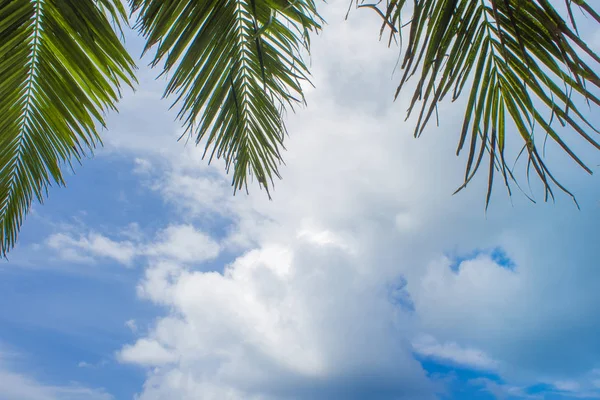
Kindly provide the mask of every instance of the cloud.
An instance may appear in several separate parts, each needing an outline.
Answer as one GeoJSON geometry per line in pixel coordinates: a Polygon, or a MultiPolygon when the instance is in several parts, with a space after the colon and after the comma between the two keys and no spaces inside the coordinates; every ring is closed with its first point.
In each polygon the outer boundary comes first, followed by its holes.
{"type": "Polygon", "coordinates": [[[81,361],[77,364],[78,368],[100,368],[106,366],[109,362],[105,359],[103,359],[95,363],[91,363],[86,361],[81,361]]]}
{"type": "Polygon", "coordinates": [[[152,164],[149,160],[142,158],[135,158],[134,161],[134,167],[133,172],[137,174],[142,174],[150,172],[152,168],[152,164]]]}
{"type": "Polygon", "coordinates": [[[580,390],[581,388],[580,384],[577,382],[568,380],[566,381],[556,381],[552,384],[557,390],[571,392],[576,392],[580,390]]]}
{"type": "Polygon", "coordinates": [[[192,225],[179,225],[177,226],[169,226],[159,234],[155,242],[150,245],[144,250],[144,254],[150,257],[155,257],[172,259],[181,262],[201,262],[215,258],[220,253],[220,246],[209,236],[204,233],[197,230],[192,225]]]}
{"type": "MultiPolygon", "coordinates": [[[[397,83],[388,79],[397,53],[376,42],[380,21],[373,15],[356,10],[350,22],[341,23],[348,4],[329,4],[329,24],[321,39],[314,40],[314,81],[319,90],[307,92],[309,108],[289,118],[290,137],[286,144],[284,180],[276,184],[273,202],[252,186],[252,194],[234,196],[220,165],[208,168],[200,158],[202,150],[173,141],[181,132],[171,123],[160,129],[132,127],[128,136],[116,129],[106,138],[111,151],[121,151],[160,167],[143,172],[144,184],[163,198],[184,223],[167,227],[153,239],[136,245],[146,267],[137,294],[167,310],[153,327],[119,352],[120,360],[147,368],[148,378],[139,396],[143,400],[174,398],[286,399],[349,398],[351,392],[358,398],[428,398],[440,388],[414,357],[413,351],[441,362],[497,372],[506,384],[487,379],[471,382],[498,396],[529,396],[524,388],[539,382],[576,381],[598,365],[600,354],[597,281],[600,277],[593,245],[597,239],[597,181],[580,177],[570,165],[556,157],[570,186],[579,191],[584,211],[578,212],[560,196],[557,205],[531,205],[517,193],[511,205],[498,186],[487,216],[484,212],[485,176],[478,177],[465,192],[451,196],[462,178],[464,160],[453,156],[463,111],[440,106],[441,128],[428,130],[417,142],[411,138],[411,124],[402,122],[409,96],[389,104],[397,83]],[[226,250],[237,257],[221,269],[195,268],[226,250]],[[502,253],[482,252],[466,260],[453,259],[446,254],[472,254],[475,249],[497,249],[502,253]]],[[[148,95],[138,103],[140,116],[156,105],[148,95]]]]}
{"type": "Polygon", "coordinates": [[[456,364],[462,366],[475,369],[492,370],[496,369],[498,363],[480,350],[472,348],[465,348],[453,342],[440,343],[433,337],[429,335],[423,335],[413,342],[413,346],[415,350],[419,355],[446,363],[456,364]]]}
{"type": "Polygon", "coordinates": [[[134,333],[137,332],[138,328],[136,321],[132,319],[125,321],[125,325],[134,333]]]}
{"type": "Polygon", "coordinates": [[[375,389],[375,398],[390,399],[404,396],[408,398],[433,398],[433,392],[419,363],[412,358],[410,344],[402,339],[402,327],[410,316],[398,314],[386,296],[383,282],[377,281],[365,288],[356,273],[363,268],[353,255],[333,244],[312,243],[299,239],[291,246],[273,243],[239,256],[223,273],[192,271],[173,267],[169,270],[160,264],[150,267],[142,284],[143,292],[155,301],[159,300],[173,310],[172,314],[160,319],[147,338],[141,338],[133,345],[124,347],[118,356],[122,361],[156,367],[140,399],[162,398],[164,389],[177,398],[200,396],[209,400],[225,393],[235,393],[232,398],[298,398],[299,394],[311,399],[342,398],[362,398],[375,389]]]}
{"type": "Polygon", "coordinates": [[[132,261],[136,254],[136,250],[134,244],[128,241],[121,242],[117,242],[97,233],[93,233],[75,238],[69,235],[62,233],[57,233],[50,236],[46,241],[46,245],[50,248],[56,250],[60,258],[64,260],[76,262],[89,262],[93,261],[95,257],[107,258],[112,259],[124,265],[131,265],[132,261]]]}
{"type": "Polygon", "coordinates": [[[135,363],[147,366],[168,364],[176,361],[176,355],[163,347],[162,345],[155,341],[146,339],[141,339],[133,346],[126,346],[119,354],[119,359],[123,362],[135,363]]]}
{"type": "Polygon", "coordinates": [[[12,373],[7,371],[0,370],[0,398],[3,400],[114,400],[113,396],[101,390],[93,389],[78,385],[64,386],[54,386],[41,384],[31,378],[21,374],[12,373]]]}
{"type": "Polygon", "coordinates": [[[524,388],[512,385],[500,383],[487,378],[476,378],[469,381],[470,385],[481,387],[481,390],[488,392],[493,395],[495,399],[499,400],[510,399],[543,399],[544,393],[529,394],[524,388]]]}
{"type": "Polygon", "coordinates": [[[102,389],[94,389],[75,383],[63,386],[52,385],[43,383],[31,376],[21,372],[17,372],[7,366],[7,361],[10,357],[5,354],[0,353],[0,399],[5,400],[114,400],[114,397],[102,389]]]}
{"type": "Polygon", "coordinates": [[[596,399],[600,398],[600,370],[594,369],[578,377],[571,377],[571,379],[563,379],[551,380],[545,383],[551,388],[552,393],[556,393],[568,398],[596,399]]]}
{"type": "Polygon", "coordinates": [[[588,381],[583,380],[579,381],[567,380],[548,383],[543,382],[531,387],[525,387],[499,382],[488,378],[480,377],[468,381],[468,384],[476,387],[480,387],[481,390],[492,394],[495,398],[500,400],[507,399],[545,399],[549,398],[564,399],[596,399],[600,398],[600,392],[595,388],[590,386],[588,381]]]}
{"type": "Polygon", "coordinates": [[[591,252],[573,255],[577,240],[585,240],[587,224],[581,220],[579,233],[570,228],[552,247],[541,243],[543,239],[523,231],[513,233],[501,241],[514,251],[515,268],[508,269],[486,255],[462,262],[456,272],[449,267],[453,263],[445,258],[430,263],[416,282],[409,279],[409,290],[424,329],[434,335],[482,349],[491,357],[502,361],[499,371],[504,377],[520,381],[526,376],[530,379],[540,379],[554,376],[559,381],[569,376],[577,377],[596,367],[600,343],[591,334],[598,327],[594,322],[598,312],[591,307],[597,300],[597,295],[588,285],[588,279],[597,279],[591,252]],[[529,237],[528,246],[517,245],[516,242],[524,243],[525,237],[529,237]],[[564,242],[568,236],[574,241],[571,245],[564,242]],[[570,275],[566,276],[565,267],[570,275]]]}
{"type": "Polygon", "coordinates": [[[112,259],[123,265],[131,266],[136,257],[143,257],[170,260],[185,263],[198,263],[215,258],[220,252],[220,245],[207,235],[190,225],[171,225],[158,232],[154,240],[144,242],[138,226],[134,224],[130,226],[122,232],[126,237],[134,239],[135,241],[128,239],[120,241],[114,240],[95,232],[77,235],[76,234],[56,233],[47,238],[46,246],[56,252],[60,259],[67,261],[78,263],[94,262],[102,258],[112,259]]]}
{"type": "Polygon", "coordinates": [[[455,330],[463,331],[463,326],[471,326],[478,331],[471,336],[479,336],[482,330],[505,329],[505,320],[498,318],[511,310],[523,297],[523,280],[520,272],[502,268],[488,255],[481,255],[474,259],[463,261],[455,272],[451,267],[452,263],[450,259],[443,257],[436,261],[431,262],[424,268],[421,276],[413,281],[409,291],[424,325],[447,337],[455,334],[459,335],[455,330]]]}

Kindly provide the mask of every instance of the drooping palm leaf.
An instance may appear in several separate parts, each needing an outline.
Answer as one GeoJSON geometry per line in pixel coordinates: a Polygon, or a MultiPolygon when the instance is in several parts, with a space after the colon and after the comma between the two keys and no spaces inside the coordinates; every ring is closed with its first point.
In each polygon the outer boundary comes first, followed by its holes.
{"type": "Polygon", "coordinates": [[[248,175],[254,175],[261,186],[268,190],[274,176],[279,176],[278,166],[281,161],[280,151],[286,131],[281,111],[303,100],[301,83],[308,80],[308,72],[302,57],[302,50],[309,50],[309,32],[320,29],[320,20],[313,0],[172,0],[129,0],[133,9],[139,13],[138,27],[147,39],[146,51],[156,47],[153,65],[164,62],[164,72],[172,71],[165,95],[174,95],[175,101],[180,107],[179,117],[184,123],[189,134],[194,136],[197,143],[204,139],[209,160],[215,157],[224,159],[228,171],[233,166],[233,190],[242,189],[247,183],[248,175]]]}
{"type": "Polygon", "coordinates": [[[3,256],[14,246],[20,227],[33,199],[43,200],[48,187],[53,182],[64,184],[61,168],[82,157],[84,151],[93,149],[100,140],[96,125],[103,125],[103,111],[114,106],[120,95],[118,88],[122,82],[132,85],[134,64],[125,50],[111,24],[123,19],[126,15],[120,0],[0,0],[0,252],[3,256]]]}
{"type": "MultiPolygon", "coordinates": [[[[600,100],[597,96],[600,85],[600,57],[584,43],[577,32],[573,9],[578,7],[593,20],[600,23],[600,16],[583,0],[565,0],[566,15],[561,15],[549,0],[414,0],[409,4],[413,7],[408,26],[408,39],[401,66],[404,71],[396,95],[413,76],[419,76],[408,112],[409,117],[418,102],[422,102],[415,130],[415,136],[419,136],[433,115],[439,102],[448,96],[454,102],[466,88],[470,90],[457,152],[467,146],[469,150],[464,184],[459,189],[464,188],[474,176],[487,152],[489,159],[488,192],[486,206],[489,202],[495,172],[499,170],[510,194],[510,182],[515,179],[505,157],[508,125],[512,123],[524,143],[523,151],[528,157],[528,172],[531,166],[544,185],[547,199],[553,196],[553,184],[569,193],[553,176],[541,156],[534,134],[536,127],[552,139],[578,164],[586,171],[592,173],[589,168],[570,148],[553,123],[557,121],[599,149],[597,130],[578,107],[584,101],[594,107],[600,106],[600,100]],[[580,102],[573,98],[579,94],[580,102]]],[[[359,3],[359,7],[375,8],[384,19],[382,30],[391,27],[392,35],[402,32],[402,12],[409,3],[405,0],[390,0],[376,4],[359,3]]]]}

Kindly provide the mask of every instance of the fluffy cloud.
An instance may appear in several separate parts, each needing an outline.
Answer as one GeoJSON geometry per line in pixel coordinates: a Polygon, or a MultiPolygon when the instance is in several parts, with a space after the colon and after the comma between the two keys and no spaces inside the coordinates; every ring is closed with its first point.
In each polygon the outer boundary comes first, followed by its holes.
{"type": "Polygon", "coordinates": [[[201,395],[205,399],[219,398],[204,389],[218,385],[218,397],[225,393],[237,393],[227,398],[297,398],[301,392],[308,398],[362,398],[374,389],[383,400],[401,396],[426,399],[433,396],[424,372],[413,358],[410,345],[404,337],[406,327],[410,325],[410,316],[398,312],[393,304],[387,300],[385,281],[360,278],[367,271],[360,259],[333,244],[319,244],[301,239],[285,245],[270,244],[241,256],[222,273],[179,270],[164,273],[164,265],[149,267],[142,289],[146,295],[174,309],[173,315],[160,319],[148,338],[142,338],[119,353],[123,361],[160,367],[152,375],[153,385],[146,387],[141,399],[159,399],[167,385],[173,396],[185,399],[201,395]],[[174,382],[173,374],[185,377],[174,382]]]}
{"type": "Polygon", "coordinates": [[[164,231],[160,232],[156,242],[148,246],[144,252],[147,256],[173,259],[182,262],[201,262],[215,258],[220,253],[220,248],[218,244],[207,235],[197,230],[191,225],[168,226],[164,231]]]}
{"type": "MultiPolygon", "coordinates": [[[[402,121],[408,97],[393,105],[388,102],[395,88],[387,78],[398,54],[376,42],[380,20],[364,11],[350,22],[341,23],[348,4],[339,2],[326,7],[330,24],[314,45],[314,80],[319,90],[308,92],[309,109],[291,117],[283,181],[277,183],[273,202],[253,187],[252,196],[234,196],[220,167],[205,167],[198,149],[173,142],[178,131],[165,121],[165,129],[125,127],[129,135],[114,130],[107,138],[110,151],[122,151],[140,159],[135,168],[149,188],[163,197],[187,223],[163,230],[152,243],[136,243],[136,253],[148,256],[145,274],[137,289],[140,296],[168,309],[151,330],[119,351],[121,361],[148,367],[148,379],[139,397],[144,400],[205,398],[209,399],[425,398],[435,396],[441,386],[424,372],[413,352],[448,364],[495,371],[509,383],[503,385],[489,380],[471,382],[499,396],[527,396],[524,387],[543,381],[557,388],[572,380],[591,394],[600,352],[597,283],[600,276],[592,244],[599,239],[595,222],[599,212],[590,199],[598,198],[597,181],[580,177],[567,179],[585,209],[580,213],[559,197],[559,205],[530,205],[516,193],[513,207],[497,187],[487,217],[482,206],[486,180],[482,175],[463,194],[450,196],[460,182],[464,160],[452,156],[461,115],[449,107],[440,109],[443,128],[429,130],[417,142],[411,138],[410,125],[402,121]],[[460,260],[447,254],[470,254],[474,249],[500,246],[515,265],[508,268],[488,253],[460,260]],[[238,256],[221,270],[208,272],[190,266],[215,258],[223,249],[238,256]],[[212,240],[204,232],[214,232],[212,240]]],[[[146,114],[158,96],[143,96],[137,105],[140,115],[146,114]]],[[[566,162],[563,169],[567,175],[574,171],[566,162]]],[[[135,102],[129,99],[130,112],[135,112],[135,102]]]]}

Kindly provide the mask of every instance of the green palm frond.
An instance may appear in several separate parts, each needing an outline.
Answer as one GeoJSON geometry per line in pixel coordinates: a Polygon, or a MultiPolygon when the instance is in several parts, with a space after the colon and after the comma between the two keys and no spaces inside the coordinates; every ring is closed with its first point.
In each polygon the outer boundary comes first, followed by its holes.
{"type": "Polygon", "coordinates": [[[81,158],[86,149],[91,150],[100,141],[95,125],[103,125],[103,111],[114,106],[120,95],[118,88],[122,82],[132,85],[134,65],[111,25],[127,16],[120,0],[0,0],[0,116],[0,253],[4,256],[15,244],[20,226],[34,198],[42,202],[50,183],[64,184],[61,167],[81,158]]]}
{"type": "MultiPolygon", "coordinates": [[[[535,128],[540,128],[546,137],[550,137],[578,164],[587,172],[593,172],[570,148],[552,122],[557,121],[598,149],[597,130],[580,110],[579,104],[600,105],[597,95],[600,84],[600,57],[579,37],[572,7],[576,7],[599,23],[600,17],[584,0],[565,0],[565,17],[547,0],[415,0],[409,3],[414,7],[408,25],[408,38],[401,66],[404,70],[396,96],[413,75],[419,78],[407,113],[410,117],[417,103],[421,102],[415,133],[418,137],[437,110],[438,103],[449,96],[454,102],[466,88],[470,91],[459,141],[457,154],[466,146],[469,150],[464,183],[457,191],[467,186],[481,165],[485,153],[489,154],[488,192],[485,206],[489,203],[495,173],[499,170],[510,195],[510,182],[516,181],[505,157],[507,127],[516,130],[524,144],[522,152],[528,156],[527,176],[531,167],[544,185],[546,198],[553,197],[553,185],[570,194],[554,177],[545,163],[534,135],[535,128]]],[[[359,3],[359,7],[375,8],[384,19],[381,32],[391,27],[390,41],[402,32],[402,12],[407,6],[407,0],[389,0],[384,4],[359,3]]]]}
{"type": "Polygon", "coordinates": [[[164,96],[174,95],[176,104],[180,105],[179,117],[196,141],[206,140],[206,155],[224,159],[228,172],[232,165],[234,191],[247,186],[247,177],[253,175],[267,191],[275,176],[279,177],[278,166],[281,161],[281,150],[286,131],[282,116],[282,110],[303,101],[301,83],[308,80],[308,72],[301,53],[309,50],[309,32],[319,30],[321,21],[313,0],[214,0],[198,1],[130,0],[132,9],[139,12],[138,27],[147,39],[146,52],[155,46],[156,50],[152,66],[164,62],[164,72],[172,72],[164,96]]]}

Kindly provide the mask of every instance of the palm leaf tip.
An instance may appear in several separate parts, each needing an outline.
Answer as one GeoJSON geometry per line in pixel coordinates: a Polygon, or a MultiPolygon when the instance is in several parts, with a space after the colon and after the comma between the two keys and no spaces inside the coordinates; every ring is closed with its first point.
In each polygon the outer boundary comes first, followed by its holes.
{"type": "Polygon", "coordinates": [[[33,200],[43,201],[48,188],[53,182],[62,185],[64,181],[61,169],[74,159],[79,160],[84,148],[92,150],[99,140],[95,124],[104,125],[103,114],[107,108],[114,108],[119,96],[119,86],[124,83],[131,86],[135,80],[133,74],[134,64],[111,26],[111,18],[119,15],[122,6],[118,0],[11,0],[0,1],[0,63],[0,113],[3,117],[0,123],[0,253],[4,256],[15,245],[20,227],[33,200]]]}
{"type": "MultiPolygon", "coordinates": [[[[557,10],[549,0],[416,0],[406,28],[408,38],[401,65],[403,70],[397,94],[412,77],[417,77],[416,88],[408,111],[410,115],[418,109],[415,135],[421,135],[443,98],[450,97],[453,102],[466,90],[470,91],[459,139],[458,154],[465,148],[468,152],[465,181],[459,190],[469,183],[482,164],[485,153],[489,158],[487,208],[495,175],[499,173],[510,194],[510,182],[518,183],[507,163],[505,151],[508,142],[507,127],[517,132],[523,143],[523,149],[528,158],[528,171],[533,171],[543,184],[547,198],[553,198],[553,187],[568,192],[552,174],[540,150],[540,135],[536,138],[534,131],[539,130],[553,141],[586,172],[593,172],[567,143],[574,134],[600,150],[597,138],[598,131],[583,112],[584,103],[596,108],[600,105],[598,94],[600,80],[596,72],[600,70],[600,58],[578,35],[573,8],[578,8],[600,24],[598,13],[584,0],[566,1],[563,12],[557,10]],[[569,128],[571,132],[557,129],[556,121],[569,128]]],[[[379,13],[384,16],[382,31],[392,26],[391,37],[402,34],[406,0],[389,0],[379,13]]]]}
{"type": "Polygon", "coordinates": [[[205,142],[205,154],[211,161],[214,157],[224,159],[227,170],[233,169],[234,192],[247,187],[249,177],[254,175],[260,186],[268,190],[278,176],[286,128],[282,116],[282,110],[303,101],[301,82],[308,80],[309,72],[302,58],[303,52],[309,50],[309,33],[320,29],[321,20],[312,0],[217,0],[203,2],[189,1],[172,2],[131,0],[131,8],[139,12],[138,27],[147,38],[146,50],[155,48],[154,65],[164,61],[164,71],[171,74],[164,96],[172,96],[180,108],[179,117],[198,143],[205,142]]]}

